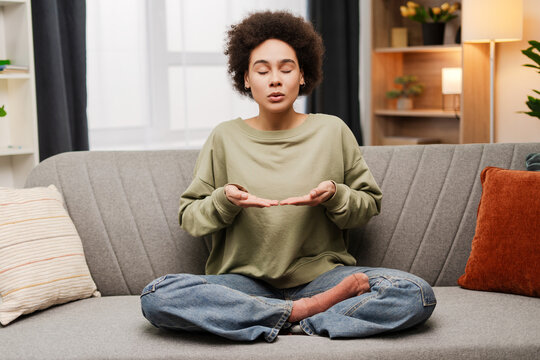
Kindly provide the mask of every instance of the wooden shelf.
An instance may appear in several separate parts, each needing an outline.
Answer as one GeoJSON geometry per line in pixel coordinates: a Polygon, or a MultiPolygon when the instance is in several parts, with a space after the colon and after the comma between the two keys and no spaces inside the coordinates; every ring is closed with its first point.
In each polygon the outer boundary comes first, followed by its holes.
{"type": "Polygon", "coordinates": [[[395,48],[389,47],[378,48],[374,49],[374,53],[423,53],[446,52],[461,52],[462,49],[460,44],[443,45],[423,46],[417,46],[399,47],[395,48]]]}
{"type": "MultiPolygon", "coordinates": [[[[438,141],[445,144],[489,142],[489,44],[455,44],[457,32],[461,24],[461,12],[457,12],[458,17],[445,25],[443,45],[424,46],[420,24],[402,17],[398,8],[405,2],[401,0],[370,0],[372,13],[371,24],[371,75],[369,92],[371,99],[371,144],[376,145],[399,142],[416,143],[438,141]],[[396,111],[396,101],[386,97],[387,90],[399,87],[394,83],[396,76],[415,75],[424,87],[423,93],[414,99],[415,110],[407,111],[396,111]],[[454,97],[442,96],[442,69],[449,67],[462,67],[462,92],[459,98],[460,111],[454,111],[454,97]],[[392,29],[397,27],[407,28],[407,47],[390,47],[392,29]]],[[[417,0],[426,7],[440,6],[440,0],[417,0]]]]}
{"type": "Polygon", "coordinates": [[[460,116],[460,112],[450,111],[438,109],[420,109],[406,110],[384,109],[375,109],[375,115],[383,116],[406,117],[423,117],[446,118],[454,118],[460,116]]]}

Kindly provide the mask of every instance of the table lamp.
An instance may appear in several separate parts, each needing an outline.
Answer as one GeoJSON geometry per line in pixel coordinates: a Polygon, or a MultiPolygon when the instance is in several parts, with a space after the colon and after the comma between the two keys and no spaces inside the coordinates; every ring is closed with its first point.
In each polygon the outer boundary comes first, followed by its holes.
{"type": "Polygon", "coordinates": [[[490,142],[494,143],[494,74],[495,42],[519,41],[522,37],[523,13],[523,5],[522,0],[463,0],[462,9],[462,36],[463,42],[474,42],[478,43],[485,42],[490,42],[490,142]]]}
{"type": "Polygon", "coordinates": [[[453,95],[453,110],[457,110],[459,107],[459,96],[462,92],[462,67],[449,67],[447,68],[442,68],[442,90],[443,100],[442,102],[443,110],[445,110],[444,101],[444,95],[453,95]]]}

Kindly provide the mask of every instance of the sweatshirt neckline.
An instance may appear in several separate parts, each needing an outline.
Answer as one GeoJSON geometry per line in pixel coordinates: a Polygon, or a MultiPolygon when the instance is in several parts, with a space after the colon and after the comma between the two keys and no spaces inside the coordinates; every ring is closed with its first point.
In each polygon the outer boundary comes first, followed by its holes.
{"type": "Polygon", "coordinates": [[[280,130],[262,130],[256,129],[247,124],[245,120],[239,117],[236,120],[242,130],[247,133],[247,134],[260,139],[271,139],[273,140],[289,138],[300,134],[304,132],[304,129],[308,127],[313,114],[310,113],[301,124],[295,127],[290,129],[280,130]]]}

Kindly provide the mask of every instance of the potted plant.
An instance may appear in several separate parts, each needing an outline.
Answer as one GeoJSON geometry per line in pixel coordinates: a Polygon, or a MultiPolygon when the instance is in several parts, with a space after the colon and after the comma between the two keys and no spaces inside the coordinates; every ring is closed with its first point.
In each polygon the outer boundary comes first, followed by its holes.
{"type": "MultiPolygon", "coordinates": [[[[532,40],[528,42],[531,46],[521,52],[528,57],[536,63],[536,65],[530,64],[524,64],[524,66],[534,68],[540,73],[540,42],[532,40]]],[[[540,99],[532,96],[528,96],[528,101],[526,101],[526,105],[529,107],[530,111],[524,113],[534,117],[540,118],[540,99]]],[[[540,95],[540,91],[532,89],[535,93],[540,95]]]]}
{"type": "Polygon", "coordinates": [[[402,76],[397,76],[393,82],[401,86],[401,89],[394,89],[387,91],[386,96],[391,99],[397,99],[396,108],[399,110],[409,110],[413,108],[412,97],[420,95],[423,91],[423,85],[417,82],[417,77],[413,75],[406,75],[402,76]]]}
{"type": "Polygon", "coordinates": [[[421,23],[422,25],[423,45],[438,45],[443,44],[444,38],[445,23],[457,17],[458,16],[454,13],[461,8],[459,1],[451,5],[447,2],[443,3],[440,7],[428,7],[427,9],[422,5],[409,0],[406,6],[401,6],[400,9],[402,16],[421,23]]]}

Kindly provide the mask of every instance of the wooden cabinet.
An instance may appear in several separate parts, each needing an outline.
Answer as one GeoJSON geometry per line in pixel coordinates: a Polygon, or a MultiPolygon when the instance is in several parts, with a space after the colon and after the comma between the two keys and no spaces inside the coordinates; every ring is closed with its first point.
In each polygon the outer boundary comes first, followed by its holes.
{"type": "MultiPolygon", "coordinates": [[[[489,84],[482,76],[485,72],[485,65],[489,71],[489,65],[483,55],[484,51],[482,44],[468,44],[464,46],[455,42],[456,33],[460,25],[460,17],[452,20],[446,24],[444,45],[422,46],[421,24],[401,16],[399,8],[405,1],[391,0],[373,0],[372,4],[371,103],[371,144],[379,145],[441,143],[486,142],[483,133],[486,129],[485,121],[489,116],[489,105],[484,102],[484,95],[489,92],[489,84]],[[412,110],[396,110],[396,100],[386,98],[386,91],[396,87],[393,80],[400,75],[415,75],[424,86],[424,92],[419,96],[413,98],[414,106],[412,110]],[[463,67],[463,84],[462,95],[442,95],[442,69],[446,67],[463,67]],[[407,27],[408,47],[390,47],[393,27],[407,27]]],[[[444,1],[428,1],[418,1],[425,6],[440,6],[444,1]]]]}
{"type": "Polygon", "coordinates": [[[8,116],[0,117],[0,186],[15,187],[23,187],[26,176],[39,161],[36,106],[34,65],[30,0],[1,0],[0,5],[0,59],[9,59],[12,65],[20,68],[16,70],[5,70],[0,72],[0,106],[4,106],[8,116]]]}

